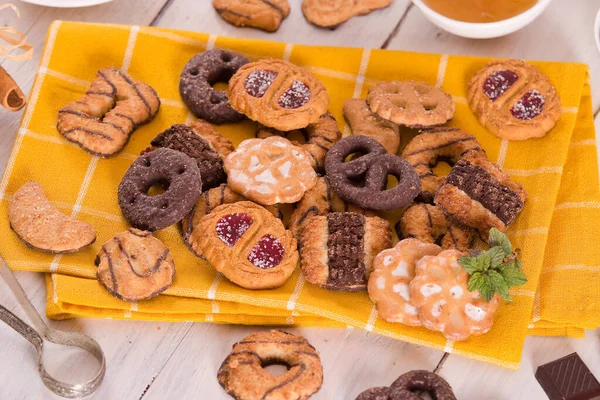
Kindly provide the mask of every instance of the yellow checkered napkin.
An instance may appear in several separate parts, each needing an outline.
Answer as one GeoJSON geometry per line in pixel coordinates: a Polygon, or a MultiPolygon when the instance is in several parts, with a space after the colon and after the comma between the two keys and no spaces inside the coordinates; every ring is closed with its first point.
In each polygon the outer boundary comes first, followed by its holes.
{"type": "MultiPolygon", "coordinates": [[[[0,212],[5,214],[11,195],[27,180],[41,181],[48,196],[61,210],[97,227],[98,240],[93,246],[73,255],[50,255],[31,250],[16,238],[5,217],[0,223],[1,249],[11,268],[48,273],[47,315],[52,318],[90,317],[178,321],[188,320],[243,324],[292,324],[308,326],[351,326],[510,368],[517,368],[527,333],[581,336],[582,329],[600,326],[598,267],[600,256],[594,243],[600,229],[591,222],[600,216],[595,143],[585,65],[561,63],[535,63],[559,90],[565,112],[554,130],[543,139],[514,142],[500,140],[481,127],[465,101],[467,80],[490,60],[485,59],[377,50],[305,46],[254,40],[238,39],[152,28],[55,22],[51,27],[37,78],[0,189],[0,212]],[[439,86],[453,95],[458,108],[452,124],[476,135],[492,160],[496,161],[530,193],[524,211],[508,232],[515,245],[520,248],[529,282],[511,291],[514,303],[504,303],[497,313],[495,325],[490,333],[459,343],[449,342],[440,333],[381,321],[366,292],[356,293],[331,292],[304,282],[298,270],[279,290],[249,291],[234,285],[186,249],[176,226],[156,233],[173,252],[178,270],[173,286],[158,299],[130,304],[112,297],[95,280],[94,258],[103,243],[127,227],[117,203],[117,187],[126,169],[152,138],[173,124],[193,119],[180,100],[178,89],[179,75],[186,62],[196,53],[215,47],[241,52],[253,60],[268,57],[283,58],[306,68],[326,85],[331,96],[330,110],[343,128],[342,103],[350,97],[365,97],[369,88],[379,81],[413,79],[439,86]],[[95,158],[62,138],[55,129],[57,111],[65,104],[82,96],[100,68],[108,66],[122,67],[134,77],[153,85],[163,101],[156,120],[135,132],[125,149],[116,157],[105,159],[95,158]]],[[[254,123],[248,121],[216,128],[236,144],[254,135],[254,123]]]]}

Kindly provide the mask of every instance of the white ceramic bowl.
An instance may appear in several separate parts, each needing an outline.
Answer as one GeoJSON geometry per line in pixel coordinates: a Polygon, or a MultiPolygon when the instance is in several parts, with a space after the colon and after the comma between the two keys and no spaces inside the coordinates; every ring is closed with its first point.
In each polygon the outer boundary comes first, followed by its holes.
{"type": "Polygon", "coordinates": [[[596,17],[594,30],[595,42],[597,46],[599,53],[600,51],[600,10],[599,10],[596,17]]]}
{"type": "Polygon", "coordinates": [[[473,23],[457,21],[446,17],[434,11],[426,5],[420,0],[412,0],[415,5],[419,8],[432,23],[445,30],[456,35],[471,38],[483,39],[503,36],[514,32],[522,28],[527,25],[539,16],[550,4],[551,0],[540,0],[531,8],[523,13],[511,18],[497,22],[485,23],[473,23]]]}
{"type": "Polygon", "coordinates": [[[66,8],[84,7],[96,5],[106,3],[114,0],[22,0],[22,1],[33,4],[43,6],[53,7],[66,8]]]}

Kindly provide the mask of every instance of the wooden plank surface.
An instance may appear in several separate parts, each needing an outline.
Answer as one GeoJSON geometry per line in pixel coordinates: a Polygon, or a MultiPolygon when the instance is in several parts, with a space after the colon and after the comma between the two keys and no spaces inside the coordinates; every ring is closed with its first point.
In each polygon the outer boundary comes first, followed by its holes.
{"type": "MultiPolygon", "coordinates": [[[[316,28],[305,22],[300,10],[300,0],[291,0],[292,13],[276,34],[269,34],[256,30],[234,28],[219,18],[212,9],[209,0],[117,0],[111,3],[85,9],[51,9],[19,3],[23,19],[17,21],[0,14],[0,23],[9,22],[27,33],[37,50],[34,60],[25,63],[1,62],[28,93],[30,89],[48,27],[54,19],[164,26],[231,36],[260,38],[298,43],[364,47],[399,49],[429,52],[468,54],[584,62],[590,64],[596,109],[600,108],[600,67],[600,57],[596,51],[591,30],[598,5],[591,1],[572,3],[557,0],[543,16],[522,31],[504,38],[482,41],[462,39],[442,31],[430,24],[408,0],[396,0],[391,8],[366,16],[355,18],[333,31],[316,28]]],[[[216,370],[236,340],[260,328],[192,323],[173,324],[83,319],[50,323],[53,327],[84,332],[97,339],[107,355],[108,367],[105,383],[92,398],[103,399],[228,399],[216,381],[216,370]]],[[[320,352],[324,364],[325,382],[315,399],[351,399],[368,387],[390,384],[398,375],[413,369],[433,369],[442,358],[442,352],[397,341],[358,330],[297,328],[290,331],[306,336],[320,352]]],[[[515,372],[453,356],[449,357],[441,372],[455,389],[459,399],[541,399],[546,398],[533,376],[535,366],[577,350],[596,374],[600,376],[600,334],[589,331],[586,339],[549,338],[529,337],[527,341],[521,369],[515,372]]],[[[5,380],[0,387],[0,399],[34,399],[60,398],[50,394],[37,377],[33,347],[5,325],[0,323],[0,370],[5,371],[5,380]]],[[[0,111],[0,172],[4,168],[21,114],[0,111]]],[[[63,371],[57,376],[71,379],[84,376],[88,370],[78,368],[76,361],[85,361],[80,354],[60,352],[50,349],[57,357],[50,363],[51,371],[63,371]]],[[[18,273],[18,277],[38,309],[44,311],[46,298],[42,274],[18,273]]],[[[20,314],[19,307],[0,280],[0,303],[20,314]]]]}

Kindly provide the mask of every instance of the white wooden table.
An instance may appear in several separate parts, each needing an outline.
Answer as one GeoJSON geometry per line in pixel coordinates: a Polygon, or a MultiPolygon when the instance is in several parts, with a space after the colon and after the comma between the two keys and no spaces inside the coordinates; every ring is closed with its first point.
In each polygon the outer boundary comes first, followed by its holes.
{"type": "MultiPolygon", "coordinates": [[[[595,15],[600,3],[591,0],[579,1],[555,0],[545,14],[521,32],[499,39],[476,41],[456,37],[431,25],[408,0],[396,0],[392,7],[365,17],[355,18],[334,31],[318,29],[306,23],[300,9],[300,0],[292,0],[292,13],[276,34],[268,34],[256,30],[235,28],[222,21],[212,9],[210,0],[116,0],[111,3],[85,9],[50,9],[17,2],[23,18],[16,22],[8,13],[0,15],[0,23],[16,24],[36,47],[35,59],[25,63],[1,62],[28,94],[30,90],[48,26],[54,19],[160,26],[233,36],[262,38],[298,43],[397,49],[427,52],[481,55],[584,62],[590,65],[596,117],[600,110],[600,55],[596,51],[592,30],[595,15]]],[[[94,337],[102,346],[107,356],[108,368],[105,381],[93,398],[127,400],[150,399],[229,399],[217,383],[216,371],[234,343],[259,327],[222,326],[198,323],[154,323],[100,320],[72,320],[48,323],[61,329],[81,331],[94,337]]],[[[413,369],[434,369],[443,356],[442,352],[397,341],[362,331],[341,329],[289,329],[304,336],[321,352],[326,381],[314,399],[353,399],[366,388],[390,384],[398,375],[413,369]]],[[[536,366],[577,350],[596,376],[600,377],[600,331],[588,331],[586,339],[528,337],[520,370],[516,372],[450,355],[441,372],[453,387],[459,399],[546,399],[545,395],[533,376],[536,366]]],[[[46,390],[37,375],[33,346],[4,325],[0,323],[0,399],[59,399],[46,390]]],[[[50,347],[52,368],[62,379],[75,379],[90,371],[72,366],[87,358],[76,352],[68,354],[50,347]]],[[[0,109],[0,172],[4,169],[20,118],[20,113],[11,114],[0,109]]],[[[18,278],[38,309],[45,310],[45,286],[42,274],[18,273],[18,278]]],[[[23,315],[4,283],[0,281],[0,303],[23,315]]]]}

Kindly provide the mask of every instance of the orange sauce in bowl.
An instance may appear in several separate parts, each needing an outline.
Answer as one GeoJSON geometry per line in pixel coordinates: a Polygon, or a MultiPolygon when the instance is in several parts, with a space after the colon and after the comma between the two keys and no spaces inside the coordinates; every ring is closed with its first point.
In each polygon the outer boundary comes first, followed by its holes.
{"type": "Polygon", "coordinates": [[[485,23],[501,21],[518,15],[528,10],[536,4],[539,0],[422,0],[428,7],[442,15],[454,20],[466,22],[479,23],[485,23]]]}

